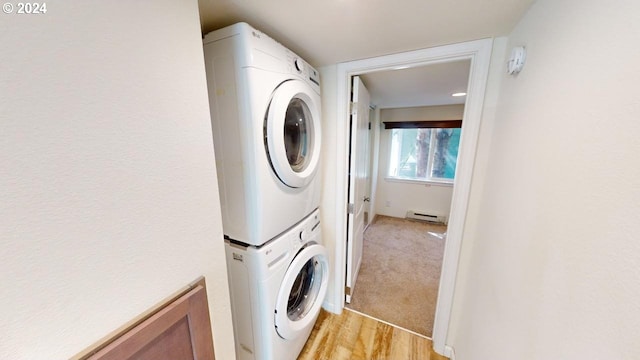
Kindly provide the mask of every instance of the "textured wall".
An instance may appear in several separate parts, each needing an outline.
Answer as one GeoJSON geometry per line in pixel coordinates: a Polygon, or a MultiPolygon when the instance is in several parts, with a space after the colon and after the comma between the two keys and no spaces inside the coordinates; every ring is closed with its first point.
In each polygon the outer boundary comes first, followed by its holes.
{"type": "Polygon", "coordinates": [[[201,275],[206,275],[217,357],[232,360],[234,353],[222,232],[197,5],[196,1],[182,2],[166,1],[124,3],[88,1],[49,2],[46,15],[1,15],[0,34],[0,199],[0,282],[3,288],[0,298],[0,359],[66,359],[131,319],[201,275]]]}
{"type": "Polygon", "coordinates": [[[486,168],[475,174],[486,174],[485,178],[477,181],[469,215],[477,219],[473,227],[465,230],[461,267],[448,343],[455,347],[457,359],[639,359],[638,328],[640,316],[640,244],[638,240],[640,204],[638,154],[640,150],[639,100],[636,94],[640,76],[638,68],[640,31],[640,3],[628,0],[613,3],[601,0],[538,0],[519,23],[509,37],[508,50],[517,45],[527,46],[527,62],[523,71],[515,78],[502,73],[499,96],[491,137],[481,137],[480,152],[488,151],[486,168]]]}

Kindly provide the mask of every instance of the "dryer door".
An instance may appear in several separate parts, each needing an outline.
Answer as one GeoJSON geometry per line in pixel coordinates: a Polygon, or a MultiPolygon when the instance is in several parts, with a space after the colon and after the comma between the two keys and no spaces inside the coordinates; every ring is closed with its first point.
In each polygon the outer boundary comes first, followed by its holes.
{"type": "Polygon", "coordinates": [[[321,139],[320,120],[320,97],[309,85],[299,80],[289,80],[281,84],[274,92],[265,119],[265,144],[271,165],[277,176],[285,185],[294,188],[305,187],[313,178],[319,165],[321,139]]]}
{"type": "Polygon", "coordinates": [[[318,244],[312,244],[303,248],[296,256],[288,268],[278,293],[275,312],[275,324],[277,333],[284,339],[293,339],[310,326],[312,326],[319,312],[327,290],[328,276],[328,266],[325,247],[318,244]]]}

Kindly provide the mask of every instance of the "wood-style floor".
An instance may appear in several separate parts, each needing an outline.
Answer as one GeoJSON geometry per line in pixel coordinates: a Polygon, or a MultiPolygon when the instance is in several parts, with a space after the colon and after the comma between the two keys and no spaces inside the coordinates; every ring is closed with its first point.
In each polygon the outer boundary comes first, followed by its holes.
{"type": "Polygon", "coordinates": [[[330,314],[322,309],[310,337],[297,360],[364,360],[383,359],[448,360],[432,351],[432,341],[426,338],[376,320],[345,308],[341,315],[330,314]]]}

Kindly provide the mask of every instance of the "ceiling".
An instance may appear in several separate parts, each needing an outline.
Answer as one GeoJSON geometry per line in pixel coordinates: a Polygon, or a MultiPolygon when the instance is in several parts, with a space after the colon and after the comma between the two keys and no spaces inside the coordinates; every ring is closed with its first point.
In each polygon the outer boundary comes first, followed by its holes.
{"type": "MultiPolygon", "coordinates": [[[[337,63],[483,38],[507,35],[534,0],[306,0],[198,0],[203,35],[216,29],[242,21],[247,22],[292,50],[316,68],[337,63]]],[[[465,98],[451,98],[451,92],[466,89],[469,70],[469,62],[422,66],[418,68],[373,73],[363,76],[363,80],[370,92],[374,104],[382,108],[437,105],[463,103],[465,98]]]]}
{"type": "Polygon", "coordinates": [[[245,21],[285,45],[315,67],[388,54],[508,34],[534,0],[303,0],[198,0],[203,34],[240,21],[245,21]]]}
{"type": "Polygon", "coordinates": [[[389,108],[423,106],[461,104],[465,103],[465,97],[452,97],[451,94],[458,92],[466,92],[470,68],[470,60],[435,64],[399,70],[389,70],[370,73],[360,76],[371,95],[371,102],[379,108],[389,108]]]}

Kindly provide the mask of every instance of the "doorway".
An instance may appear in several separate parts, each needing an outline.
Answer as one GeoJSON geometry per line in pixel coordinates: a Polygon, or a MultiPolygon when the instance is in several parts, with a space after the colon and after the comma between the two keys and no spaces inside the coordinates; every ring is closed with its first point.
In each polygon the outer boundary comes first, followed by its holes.
{"type": "Polygon", "coordinates": [[[465,99],[464,93],[468,87],[470,60],[463,60],[399,69],[371,72],[357,77],[368,90],[375,111],[371,111],[369,131],[372,164],[367,163],[369,155],[362,158],[367,164],[361,168],[378,168],[365,176],[367,183],[361,197],[370,200],[371,226],[362,234],[348,238],[347,285],[346,307],[431,338],[446,235],[446,225],[450,211],[465,99]],[[352,260],[351,249],[361,249],[361,261],[352,260]],[[361,240],[363,244],[351,246],[352,242],[361,240]],[[350,271],[349,265],[355,266],[355,271],[350,271]],[[349,273],[358,277],[352,280],[349,273]]]}
{"type": "MultiPolygon", "coordinates": [[[[463,43],[384,56],[338,64],[337,71],[337,99],[336,130],[338,142],[335,154],[335,158],[338,180],[335,195],[338,207],[335,218],[336,234],[342,234],[336,239],[335,258],[336,269],[344,268],[346,262],[347,212],[348,214],[347,197],[349,141],[349,96],[351,77],[377,71],[389,70],[403,66],[412,67],[461,60],[471,60],[471,65],[466,104],[464,112],[463,133],[465,134],[461,139],[455,185],[452,197],[452,204],[436,310],[433,332],[434,351],[447,356],[449,354],[446,344],[446,336],[448,331],[458,262],[475,158],[475,151],[480,125],[484,95],[491,54],[492,40],[486,39],[463,43]]],[[[345,285],[345,271],[335,271],[334,275],[332,299],[327,299],[335,304],[341,304],[340,310],[344,307],[345,285]]]]}

